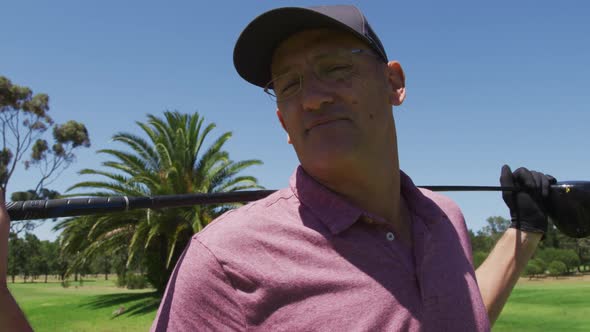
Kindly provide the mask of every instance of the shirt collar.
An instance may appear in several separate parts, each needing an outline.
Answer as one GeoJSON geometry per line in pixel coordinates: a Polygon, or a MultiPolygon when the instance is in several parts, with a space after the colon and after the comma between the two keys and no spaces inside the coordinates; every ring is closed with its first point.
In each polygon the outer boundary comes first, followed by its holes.
{"type": "Polygon", "coordinates": [[[427,225],[435,223],[440,220],[441,216],[445,214],[440,208],[430,197],[433,193],[429,190],[416,187],[411,178],[400,169],[400,185],[402,194],[406,200],[411,213],[421,218],[424,222],[427,225]]]}
{"type": "Polygon", "coordinates": [[[358,220],[363,213],[361,209],[356,207],[342,196],[332,191],[314,179],[304,170],[302,166],[298,166],[290,179],[290,187],[294,194],[302,204],[309,208],[313,214],[319,218],[326,226],[332,234],[337,234],[347,229],[358,220]]]}
{"type": "MultiPolygon", "coordinates": [[[[299,200],[304,205],[325,224],[332,234],[337,234],[347,229],[351,226],[363,216],[379,220],[379,217],[371,215],[367,212],[357,207],[340,195],[332,191],[314,179],[304,170],[302,166],[298,166],[290,179],[290,187],[294,194],[299,200]]],[[[400,180],[401,192],[407,203],[412,214],[420,217],[427,225],[436,222],[440,219],[440,210],[433,201],[424,195],[424,189],[420,189],[416,187],[410,177],[400,170],[400,180]]]]}

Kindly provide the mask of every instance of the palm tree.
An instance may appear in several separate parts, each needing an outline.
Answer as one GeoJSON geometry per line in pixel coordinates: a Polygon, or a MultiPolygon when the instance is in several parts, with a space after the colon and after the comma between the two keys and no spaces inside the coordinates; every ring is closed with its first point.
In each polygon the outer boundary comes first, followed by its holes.
{"type": "MultiPolygon", "coordinates": [[[[191,193],[215,193],[260,188],[256,178],[238,174],[248,166],[263,164],[258,160],[232,161],[222,147],[232,135],[229,131],[221,135],[205,149],[204,142],[208,135],[216,126],[212,122],[204,127],[204,119],[196,113],[191,115],[165,111],[163,119],[149,114],[147,123],[136,122],[149,139],[128,133],[119,133],[113,136],[113,140],[125,144],[130,151],[107,149],[98,151],[114,159],[102,163],[108,170],[83,169],[80,174],[97,176],[106,180],[80,182],[67,190],[83,188],[95,191],[75,195],[94,196],[126,195],[131,196],[149,196],[191,193]]],[[[193,234],[199,231],[215,218],[229,209],[234,208],[237,204],[221,204],[172,209],[133,211],[118,214],[73,218],[59,223],[55,229],[63,229],[62,246],[64,253],[76,258],[73,266],[79,266],[94,254],[126,250],[128,255],[127,265],[140,264],[145,267],[147,278],[158,291],[163,291],[176,261],[193,234]]]]}

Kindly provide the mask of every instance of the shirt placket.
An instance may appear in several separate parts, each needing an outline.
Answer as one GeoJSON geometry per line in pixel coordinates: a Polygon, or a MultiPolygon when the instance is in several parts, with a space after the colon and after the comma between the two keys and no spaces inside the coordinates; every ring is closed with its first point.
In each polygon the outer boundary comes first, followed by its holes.
{"type": "Polygon", "coordinates": [[[423,223],[420,228],[415,230],[414,236],[416,247],[415,253],[417,277],[417,284],[419,288],[425,316],[426,317],[430,316],[429,313],[437,313],[439,310],[438,306],[439,298],[433,283],[433,279],[427,277],[428,272],[427,269],[429,265],[433,263],[432,260],[434,241],[436,241],[431,232],[423,223]]]}
{"type": "Polygon", "coordinates": [[[384,247],[387,248],[387,252],[391,253],[396,259],[395,259],[414,279],[416,276],[411,249],[404,248],[404,244],[400,243],[392,229],[388,224],[375,220],[368,216],[362,216],[361,219],[366,223],[374,227],[374,235],[377,239],[377,242],[384,247]]]}

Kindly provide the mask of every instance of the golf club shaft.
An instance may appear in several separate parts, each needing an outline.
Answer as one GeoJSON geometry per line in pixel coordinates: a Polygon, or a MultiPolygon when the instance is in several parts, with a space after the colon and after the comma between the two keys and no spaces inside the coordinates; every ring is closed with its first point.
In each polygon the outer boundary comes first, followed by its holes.
{"type": "MultiPolygon", "coordinates": [[[[254,191],[244,191],[221,193],[171,195],[147,197],[132,197],[122,196],[56,199],[48,200],[39,200],[8,202],[7,209],[11,220],[23,220],[55,218],[121,212],[136,209],[155,209],[181,207],[210,204],[220,204],[255,201],[272,194],[276,190],[258,190],[254,191]]],[[[422,186],[422,188],[434,191],[513,191],[518,189],[511,187],[487,186],[422,186]]]]}

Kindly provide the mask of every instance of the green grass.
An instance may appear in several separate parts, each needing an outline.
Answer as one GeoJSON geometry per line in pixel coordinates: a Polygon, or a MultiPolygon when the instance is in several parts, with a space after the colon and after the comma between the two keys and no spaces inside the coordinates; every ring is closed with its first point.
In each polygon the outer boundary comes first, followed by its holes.
{"type": "Polygon", "coordinates": [[[510,331],[590,331],[590,279],[585,280],[551,280],[522,282],[517,285],[494,327],[493,332],[510,331]]]}
{"type": "Polygon", "coordinates": [[[113,281],[106,281],[100,280],[84,280],[83,287],[72,281],[69,288],[64,288],[57,282],[26,284],[21,283],[9,284],[9,288],[26,315],[35,331],[74,331],[78,332],[89,331],[123,331],[128,332],[149,330],[156,313],[160,298],[151,290],[128,290],[115,287],[113,281]],[[114,316],[113,312],[122,306],[126,309],[120,316],[114,316]]]}
{"type": "MultiPolygon", "coordinates": [[[[116,288],[112,281],[99,280],[85,280],[83,286],[75,287],[79,283],[72,282],[70,288],[62,288],[58,282],[26,284],[19,282],[9,285],[11,291],[25,312],[35,331],[101,331],[121,331],[128,332],[148,330],[155,316],[160,298],[150,290],[136,291],[116,288]],[[117,317],[113,317],[113,312],[122,306],[126,308],[125,312],[117,317]]],[[[590,331],[590,275],[578,280],[550,279],[531,281],[522,281],[517,285],[493,330],[494,332],[511,331],[566,331],[570,332],[581,331],[590,331]]]]}

